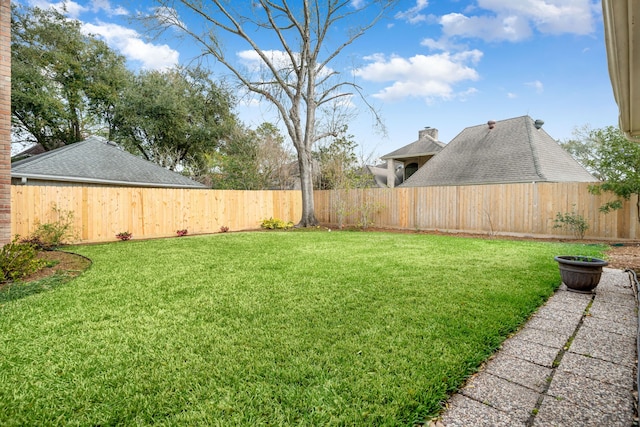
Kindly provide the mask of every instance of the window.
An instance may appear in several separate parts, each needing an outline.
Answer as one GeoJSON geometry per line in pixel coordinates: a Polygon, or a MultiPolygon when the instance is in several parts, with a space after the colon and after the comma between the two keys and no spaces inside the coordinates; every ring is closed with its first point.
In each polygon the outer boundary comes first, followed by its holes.
{"type": "Polygon", "coordinates": [[[411,163],[405,166],[405,180],[407,179],[415,173],[418,169],[418,164],[414,162],[415,163],[411,163]]]}

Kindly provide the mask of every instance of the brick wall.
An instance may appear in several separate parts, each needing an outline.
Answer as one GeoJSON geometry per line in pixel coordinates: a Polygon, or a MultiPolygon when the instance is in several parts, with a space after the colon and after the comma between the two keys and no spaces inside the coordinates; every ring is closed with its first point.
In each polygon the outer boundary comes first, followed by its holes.
{"type": "Polygon", "coordinates": [[[10,185],[11,181],[10,173],[11,169],[10,157],[11,153],[11,38],[10,30],[11,16],[10,0],[0,0],[0,245],[9,242],[11,238],[11,189],[10,185]]]}

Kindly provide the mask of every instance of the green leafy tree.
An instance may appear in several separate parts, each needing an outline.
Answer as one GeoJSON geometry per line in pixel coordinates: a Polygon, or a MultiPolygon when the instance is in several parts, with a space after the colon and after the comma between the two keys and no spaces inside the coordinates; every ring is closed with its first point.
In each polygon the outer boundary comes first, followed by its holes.
{"type": "Polygon", "coordinates": [[[588,167],[595,171],[597,175],[603,182],[590,187],[590,191],[594,194],[599,194],[603,192],[613,193],[618,198],[603,205],[600,210],[606,213],[621,207],[623,200],[629,200],[632,195],[640,195],[640,144],[629,141],[619,129],[611,126],[605,128],[593,130],[589,134],[590,143],[593,144],[592,154],[587,162],[588,167]]]}
{"type": "Polygon", "coordinates": [[[215,154],[211,158],[211,166],[210,183],[213,188],[256,190],[265,189],[284,189],[291,188],[292,184],[291,167],[292,155],[284,146],[284,139],[277,128],[272,123],[264,123],[255,130],[246,129],[238,127],[235,132],[223,141],[215,154]]]}
{"type": "Polygon", "coordinates": [[[214,82],[206,72],[198,68],[189,69],[179,67],[166,71],[144,71],[135,77],[134,83],[127,88],[116,108],[114,121],[116,126],[115,140],[131,152],[171,170],[182,170],[195,177],[201,175],[207,163],[207,155],[215,151],[223,139],[232,133],[238,125],[236,116],[233,112],[234,98],[226,89],[214,82]]]}
{"type": "Polygon", "coordinates": [[[78,21],[67,19],[63,14],[52,9],[25,8],[12,4],[11,40],[12,82],[12,125],[15,139],[22,144],[39,143],[48,150],[79,141],[91,134],[100,134],[110,137],[113,130],[113,114],[116,102],[123,88],[131,78],[131,73],[125,68],[125,59],[113,51],[102,41],[92,36],[83,34],[78,21]]]}
{"type": "Polygon", "coordinates": [[[322,190],[331,189],[345,189],[363,187],[368,180],[362,173],[362,169],[358,164],[358,158],[355,151],[357,144],[353,139],[353,135],[348,135],[346,126],[341,131],[338,136],[331,138],[329,143],[320,147],[314,154],[319,164],[320,172],[317,179],[317,188],[322,190]]]}
{"type": "Polygon", "coordinates": [[[210,184],[213,188],[226,189],[256,190],[264,188],[264,183],[258,172],[257,166],[258,158],[258,144],[253,131],[247,129],[239,128],[227,137],[212,157],[210,179],[210,184]]]}
{"type": "Polygon", "coordinates": [[[590,191],[595,194],[599,194],[603,192],[610,192],[620,197],[602,206],[601,211],[606,212],[620,208],[624,199],[629,199],[632,194],[637,194],[635,181],[637,177],[639,148],[637,144],[627,140],[619,129],[611,126],[600,129],[593,129],[586,125],[575,130],[573,138],[559,144],[595,177],[604,183],[591,186],[590,191]]]}
{"type": "Polygon", "coordinates": [[[325,121],[329,126],[322,128],[320,116],[323,109],[334,110],[340,99],[346,99],[354,93],[359,93],[356,84],[341,79],[332,63],[344,50],[376,24],[397,1],[379,0],[363,2],[312,0],[297,2],[262,0],[247,2],[175,0],[156,0],[156,18],[162,28],[177,28],[201,46],[204,52],[226,67],[245,89],[270,104],[278,113],[296,151],[302,192],[302,214],[298,226],[315,226],[318,222],[315,215],[313,192],[313,166],[312,149],[317,142],[336,133],[331,120],[325,121]],[[254,55],[259,65],[253,68],[237,62],[237,50],[227,54],[222,43],[221,34],[228,35],[247,46],[247,55],[254,55]]]}
{"type": "Polygon", "coordinates": [[[573,158],[577,161],[595,177],[601,180],[603,179],[600,173],[596,168],[599,163],[599,156],[601,152],[598,148],[601,141],[594,139],[597,135],[587,124],[581,127],[574,129],[573,138],[559,143],[563,149],[571,154],[573,158]]]}
{"type": "Polygon", "coordinates": [[[295,178],[292,173],[292,164],[296,160],[293,152],[288,149],[285,144],[285,139],[278,128],[274,124],[266,122],[260,125],[255,131],[255,136],[258,142],[257,163],[258,172],[263,177],[264,189],[290,189],[294,187],[294,182],[295,178]]]}

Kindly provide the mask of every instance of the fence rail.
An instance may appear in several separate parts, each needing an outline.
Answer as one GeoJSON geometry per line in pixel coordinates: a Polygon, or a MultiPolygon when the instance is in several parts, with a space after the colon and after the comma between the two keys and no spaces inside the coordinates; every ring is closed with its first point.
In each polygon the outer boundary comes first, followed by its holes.
{"type": "MultiPolygon", "coordinates": [[[[585,218],[590,226],[584,237],[594,239],[639,239],[637,196],[625,202],[623,208],[608,214],[600,213],[599,206],[612,199],[610,195],[590,195],[587,183],[530,183],[450,187],[435,187],[315,191],[316,216],[324,224],[359,225],[362,221],[362,213],[366,211],[376,227],[403,229],[549,237],[571,236],[571,233],[553,228],[556,214],[575,211],[585,218]]],[[[175,236],[177,230],[186,229],[192,234],[219,232],[222,225],[232,230],[258,229],[261,220],[270,217],[296,222],[301,218],[302,203],[300,191],[253,191],[90,187],[56,186],[12,186],[11,225],[12,235],[26,236],[34,231],[38,223],[53,222],[55,218],[54,206],[60,211],[71,211],[74,215],[74,226],[82,242],[112,241],[119,232],[130,231],[135,239],[175,236]]]]}

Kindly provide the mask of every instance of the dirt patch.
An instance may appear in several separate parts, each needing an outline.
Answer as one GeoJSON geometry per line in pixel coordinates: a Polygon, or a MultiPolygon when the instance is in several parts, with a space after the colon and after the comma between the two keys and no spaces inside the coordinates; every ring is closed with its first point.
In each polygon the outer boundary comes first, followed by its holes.
{"type": "Polygon", "coordinates": [[[611,249],[607,251],[607,260],[609,263],[609,267],[620,269],[629,269],[633,270],[637,273],[640,273],[640,243],[633,243],[631,244],[625,244],[621,246],[611,246],[611,249]]]}
{"type": "Polygon", "coordinates": [[[37,258],[45,260],[52,265],[49,267],[45,267],[36,272],[21,279],[24,282],[29,282],[49,277],[62,272],[70,278],[77,277],[91,265],[91,260],[80,255],[62,251],[41,251],[37,253],[37,258]]]}

